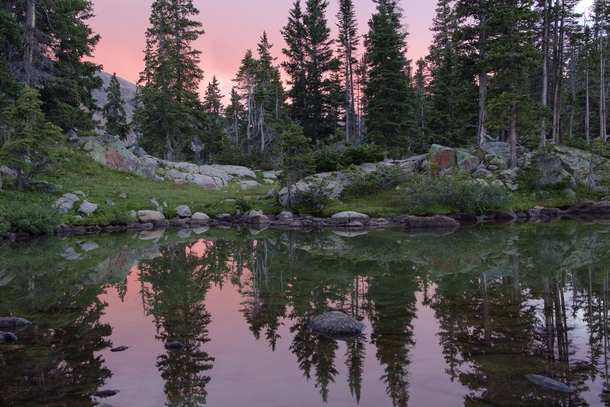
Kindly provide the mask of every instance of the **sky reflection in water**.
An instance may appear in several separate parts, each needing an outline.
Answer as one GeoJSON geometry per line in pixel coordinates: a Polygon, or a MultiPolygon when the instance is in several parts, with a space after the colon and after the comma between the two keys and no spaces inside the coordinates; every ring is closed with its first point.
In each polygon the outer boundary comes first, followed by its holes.
{"type": "Polygon", "coordinates": [[[0,315],[11,313],[31,319],[35,325],[19,333],[16,345],[1,345],[0,405],[95,405],[96,401],[117,407],[161,405],[262,406],[382,406],[460,405],[543,406],[607,405],[607,309],[610,227],[561,221],[562,223],[462,229],[447,236],[407,235],[400,229],[347,238],[328,233],[264,232],[256,236],[243,232],[209,231],[204,239],[185,241],[170,231],[159,241],[146,242],[127,235],[74,237],[0,246],[5,265],[0,267],[0,315]],[[368,326],[359,341],[338,342],[315,335],[306,328],[311,318],[329,309],[340,309],[359,318],[368,326]],[[536,387],[523,377],[527,372],[552,376],[578,390],[570,396],[536,387]],[[188,345],[183,351],[166,351],[162,344],[176,339],[188,345]],[[107,388],[122,391],[104,400],[90,395],[107,388]],[[111,353],[111,346],[131,346],[125,352],[111,353]],[[85,252],[86,241],[95,241],[99,248],[85,252]]]}

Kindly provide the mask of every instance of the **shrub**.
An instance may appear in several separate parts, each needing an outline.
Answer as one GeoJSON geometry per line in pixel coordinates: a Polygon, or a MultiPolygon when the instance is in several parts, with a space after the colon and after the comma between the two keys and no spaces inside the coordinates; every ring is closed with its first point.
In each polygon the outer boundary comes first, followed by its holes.
{"type": "Polygon", "coordinates": [[[313,210],[317,211],[321,210],[330,202],[333,189],[326,184],[325,180],[321,179],[315,179],[308,182],[309,188],[304,191],[296,191],[296,201],[299,202],[299,207],[308,210],[313,210]]]}
{"type": "Polygon", "coordinates": [[[424,214],[436,212],[447,212],[456,211],[476,213],[482,213],[493,210],[497,210],[505,208],[512,203],[512,196],[508,194],[502,186],[484,184],[472,179],[465,179],[458,176],[442,176],[440,177],[412,177],[407,187],[401,191],[401,197],[405,205],[406,211],[418,214],[424,214]]]}
{"type": "Polygon", "coordinates": [[[358,165],[364,163],[370,162],[374,163],[382,161],[385,157],[384,151],[378,146],[370,144],[362,144],[357,146],[347,145],[328,145],[318,142],[315,147],[314,155],[315,169],[316,172],[325,172],[336,171],[342,168],[346,168],[352,165],[358,165]]]}
{"type": "Polygon", "coordinates": [[[404,182],[408,179],[408,175],[398,166],[379,165],[376,172],[367,172],[361,168],[351,167],[347,175],[350,184],[346,189],[347,192],[354,195],[368,195],[377,191],[397,186],[404,182]]]}
{"type": "Polygon", "coordinates": [[[1,209],[2,215],[0,215],[0,230],[4,229],[10,231],[21,231],[36,235],[41,234],[52,234],[54,230],[60,223],[63,215],[56,209],[38,204],[12,204],[4,204],[1,209]]]}

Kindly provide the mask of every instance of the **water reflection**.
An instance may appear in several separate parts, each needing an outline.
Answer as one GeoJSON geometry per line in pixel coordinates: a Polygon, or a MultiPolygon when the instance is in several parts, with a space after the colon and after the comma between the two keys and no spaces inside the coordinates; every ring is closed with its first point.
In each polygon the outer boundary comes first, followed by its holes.
{"type": "MultiPolygon", "coordinates": [[[[42,240],[0,246],[0,315],[15,314],[30,319],[35,324],[20,333],[16,345],[0,345],[0,405],[96,405],[95,392],[102,390],[113,375],[100,353],[111,346],[112,324],[100,322],[108,304],[99,299],[112,286],[122,302],[130,289],[138,293],[143,313],[151,319],[156,331],[154,340],[161,344],[176,340],[186,345],[182,351],[166,351],[159,346],[155,364],[164,384],[165,403],[169,406],[200,406],[206,404],[216,371],[223,371],[211,349],[210,327],[215,320],[207,296],[211,289],[229,286],[239,295],[239,315],[221,323],[247,325],[252,340],[266,343],[270,352],[290,353],[294,369],[316,390],[304,403],[346,405],[366,403],[366,390],[374,392],[378,385],[392,406],[408,406],[419,389],[413,387],[412,361],[419,350],[414,325],[422,307],[432,308],[437,326],[437,339],[443,353],[445,375],[464,389],[452,405],[545,406],[567,406],[610,405],[608,306],[610,227],[563,222],[554,224],[466,228],[445,236],[409,235],[398,229],[347,238],[330,233],[309,233],[264,231],[254,236],[245,231],[206,231],[207,239],[193,240],[166,232],[144,240],[128,235],[42,240]],[[328,310],[340,310],[370,325],[362,336],[352,342],[340,342],[312,333],[307,327],[312,318],[328,310]],[[572,386],[577,392],[568,395],[540,388],[524,378],[529,372],[550,377],[572,386]],[[136,285],[126,283],[126,276],[135,264],[139,272],[136,285]],[[352,401],[332,397],[345,388],[352,401]],[[368,372],[376,376],[365,387],[368,372]]],[[[281,383],[267,383],[271,395],[281,383]]]]}

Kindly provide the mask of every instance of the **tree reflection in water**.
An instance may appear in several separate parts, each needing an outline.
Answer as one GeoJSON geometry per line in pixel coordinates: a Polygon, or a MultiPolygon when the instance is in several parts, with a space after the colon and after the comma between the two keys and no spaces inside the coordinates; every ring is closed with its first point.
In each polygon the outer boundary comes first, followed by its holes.
{"type": "Polygon", "coordinates": [[[167,351],[157,357],[157,366],[165,383],[165,392],[168,406],[196,406],[205,404],[207,393],[205,388],[211,378],[206,374],[213,366],[214,358],[209,356],[203,349],[203,345],[209,341],[207,327],[211,320],[210,313],[206,310],[204,301],[215,271],[206,260],[198,255],[193,249],[195,242],[189,243],[174,243],[161,247],[159,257],[151,260],[144,260],[140,264],[141,293],[146,313],[153,316],[157,331],[156,338],[164,344],[173,341],[179,341],[185,345],[184,349],[167,351]]]}

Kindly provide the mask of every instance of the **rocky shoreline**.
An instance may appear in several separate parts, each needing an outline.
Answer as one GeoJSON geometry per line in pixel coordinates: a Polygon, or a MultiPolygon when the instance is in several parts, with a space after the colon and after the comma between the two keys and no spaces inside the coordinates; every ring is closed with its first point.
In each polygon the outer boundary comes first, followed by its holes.
{"type": "MultiPolygon", "coordinates": [[[[64,224],[55,229],[55,235],[86,234],[126,231],[130,232],[147,231],[170,227],[179,231],[186,231],[185,236],[192,231],[198,234],[203,233],[212,227],[222,228],[245,227],[254,233],[270,228],[282,230],[308,231],[315,229],[329,229],[346,236],[362,234],[370,230],[382,230],[392,225],[404,227],[408,231],[438,231],[444,233],[452,231],[460,227],[482,224],[503,224],[510,225],[515,223],[548,221],[571,219],[589,222],[610,222],[610,201],[587,201],[565,209],[542,207],[538,206],[527,211],[504,211],[479,215],[467,213],[455,213],[447,215],[421,216],[404,215],[390,218],[371,218],[367,215],[352,211],[340,212],[328,218],[305,215],[296,215],[288,211],[275,215],[266,215],[259,211],[253,210],[243,214],[233,214],[225,213],[210,217],[202,213],[191,214],[186,206],[179,207],[177,212],[183,216],[166,219],[162,212],[146,210],[137,212],[139,221],[122,225],[100,226],[70,226],[64,224]]],[[[28,233],[0,233],[0,240],[10,241],[30,237],[28,233]]]]}

